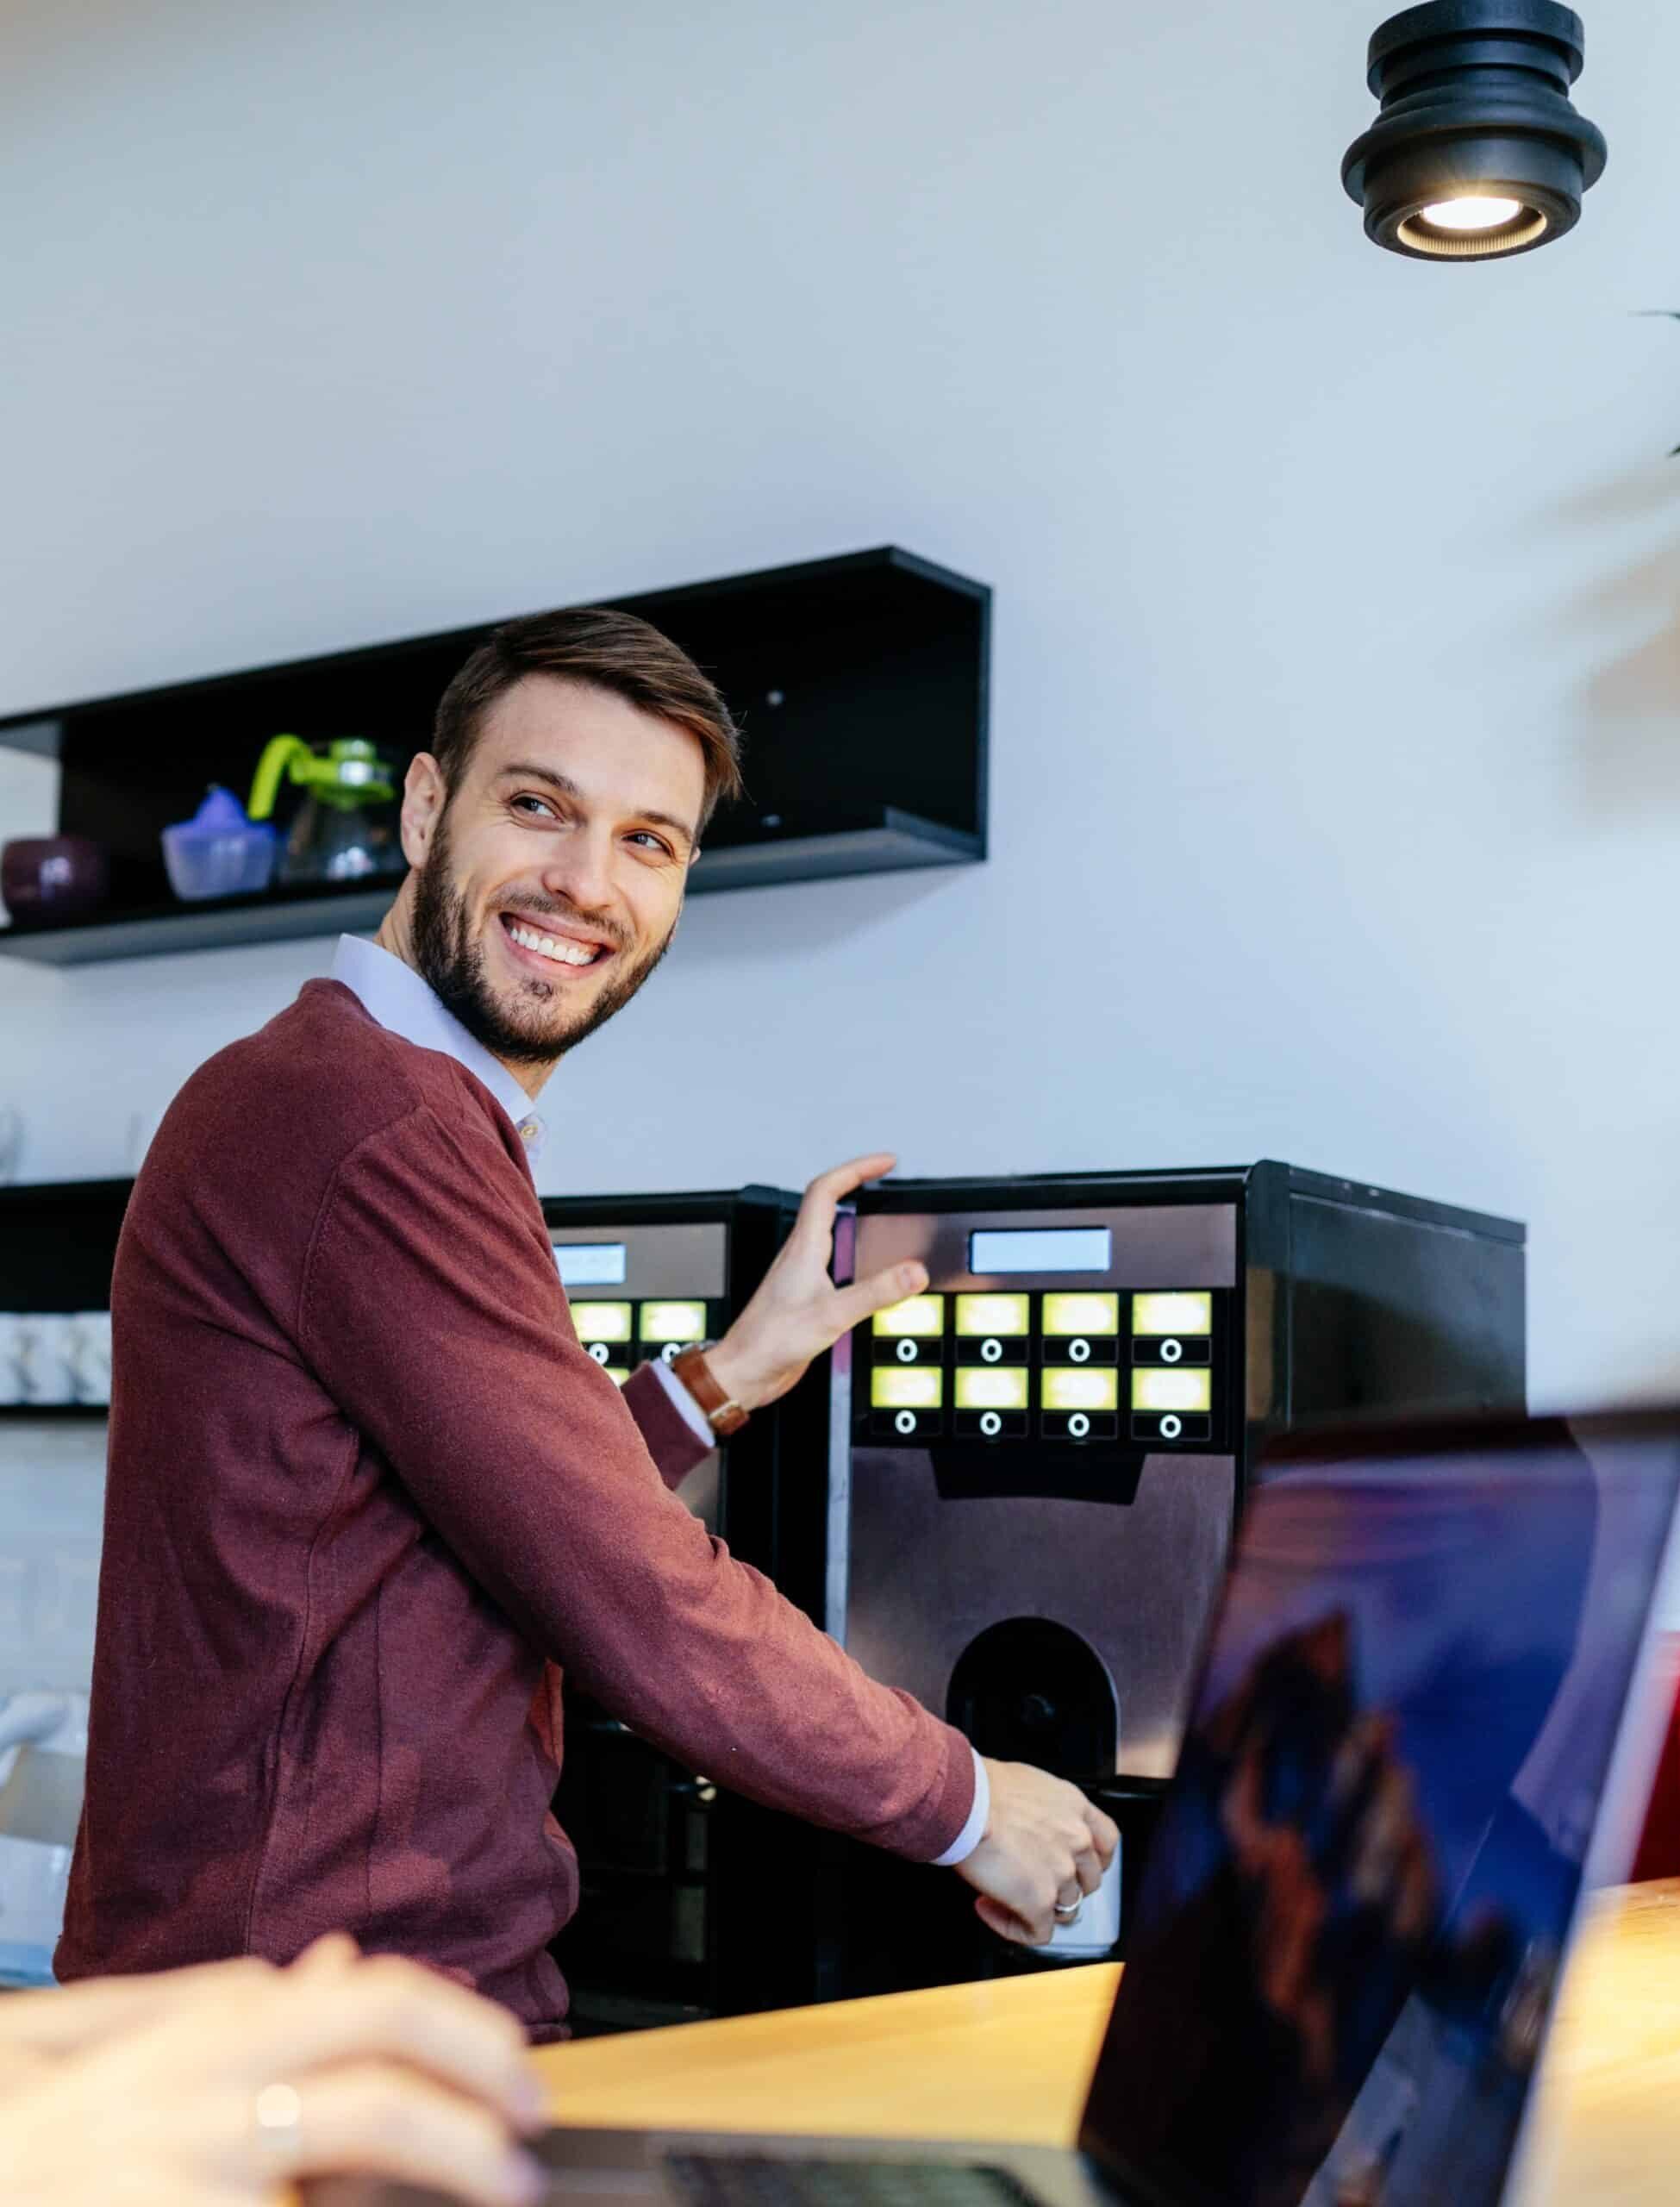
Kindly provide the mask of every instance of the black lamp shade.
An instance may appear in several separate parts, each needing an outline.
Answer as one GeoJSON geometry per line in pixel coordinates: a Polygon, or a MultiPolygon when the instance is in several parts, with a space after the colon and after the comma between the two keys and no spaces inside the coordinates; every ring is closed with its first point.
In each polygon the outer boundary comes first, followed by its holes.
{"type": "Polygon", "coordinates": [[[1390,250],[1421,259],[1472,261],[1526,251],[1564,234],[1578,220],[1582,195],[1601,175],[1607,154],[1602,134],[1574,109],[1568,94],[1583,66],[1584,28],[1575,12],[1550,0],[1432,0],[1390,18],[1371,35],[1367,83],[1381,102],[1381,113],[1344,156],[1341,178],[1350,196],[1363,206],[1367,236],[1390,250]]]}

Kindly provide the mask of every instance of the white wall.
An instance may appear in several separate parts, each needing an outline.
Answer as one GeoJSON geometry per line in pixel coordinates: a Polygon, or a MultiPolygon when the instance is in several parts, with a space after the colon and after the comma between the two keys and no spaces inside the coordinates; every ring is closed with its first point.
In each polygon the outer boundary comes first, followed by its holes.
{"type": "MultiPolygon", "coordinates": [[[[1504,267],[1420,267],[1368,247],[1336,171],[1368,111],[1362,50],[1381,0],[1127,9],[1108,0],[866,0],[825,12],[753,0],[615,9],[297,1],[265,10],[20,0],[0,53],[2,710],[894,540],[996,585],[992,863],[983,869],[703,898],[646,997],[557,1077],[554,1188],[677,1186],[790,1177],[886,1140],[914,1172],[1293,1160],[1530,1220],[1534,1394],[1551,1402],[1652,1386],[1679,1369],[1680,1036],[1668,989],[1680,797],[1679,555],[1680,327],[1633,312],[1680,303],[1672,223],[1680,18],[1643,0],[1595,0],[1580,104],[1609,134],[1612,162],[1574,237],[1504,267]]],[[[309,944],[53,972],[0,960],[0,1091],[28,1115],[28,1178],[122,1170],[129,1116],[155,1110],[203,1055],[280,1008],[329,952],[309,944]]],[[[17,766],[0,771],[0,820],[26,826],[51,798],[17,766]]]]}

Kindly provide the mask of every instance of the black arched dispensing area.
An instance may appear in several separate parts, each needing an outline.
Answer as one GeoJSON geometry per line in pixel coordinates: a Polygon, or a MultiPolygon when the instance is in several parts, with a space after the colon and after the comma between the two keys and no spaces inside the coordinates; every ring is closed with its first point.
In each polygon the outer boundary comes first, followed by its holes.
{"type": "Polygon", "coordinates": [[[945,1714],[984,1757],[1035,1764],[1090,1782],[1100,1781],[1114,1770],[1118,1742],[1118,1701],[1109,1668],[1086,1639],[1051,1618],[1021,1616],[985,1628],[965,1648],[953,1668],[945,1714]]]}

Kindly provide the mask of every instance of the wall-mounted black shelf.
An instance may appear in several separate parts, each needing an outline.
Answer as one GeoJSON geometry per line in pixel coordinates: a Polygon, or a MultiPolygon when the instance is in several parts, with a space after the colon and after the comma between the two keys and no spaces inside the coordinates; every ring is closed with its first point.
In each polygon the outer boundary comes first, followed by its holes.
{"type": "MultiPolygon", "coordinates": [[[[387,882],[375,890],[314,889],[215,900],[197,906],[172,903],[135,907],[117,916],[103,914],[57,928],[0,929],[0,953],[30,962],[60,966],[245,944],[373,930],[391,903],[394,885],[387,882]]],[[[703,850],[690,874],[689,893],[963,863],[983,856],[978,839],[888,806],[871,815],[855,815],[844,824],[791,822],[755,842],[703,850]]]]}
{"type": "MultiPolygon", "coordinates": [[[[134,1180],[128,1177],[75,1181],[31,1183],[0,1187],[0,1312],[70,1313],[109,1308],[113,1255],[134,1180]]],[[[6,1405],[5,1410],[32,1416],[105,1414],[102,1405],[6,1405]]]]}
{"type": "MultiPolygon", "coordinates": [[[[684,647],[715,679],[744,729],[749,800],[719,812],[690,881],[693,892],[975,862],[985,857],[990,590],[893,547],[609,602],[644,616],[684,647]]],[[[184,904],[172,897],[161,865],[159,831],[190,814],[213,780],[246,796],[265,741],[283,729],[317,741],[345,734],[369,735],[403,765],[428,741],[435,701],[453,672],[496,623],[486,624],[0,720],[0,744],[59,758],[62,768],[59,828],[99,841],[111,853],[111,898],[96,916],[63,928],[0,930],[0,953],[54,966],[372,928],[389,903],[394,887],[285,889],[252,897],[184,904]]]]}
{"type": "Polygon", "coordinates": [[[109,1421],[109,1404],[78,1403],[49,1404],[0,1404],[0,1427],[16,1422],[82,1423],[109,1421]]]}

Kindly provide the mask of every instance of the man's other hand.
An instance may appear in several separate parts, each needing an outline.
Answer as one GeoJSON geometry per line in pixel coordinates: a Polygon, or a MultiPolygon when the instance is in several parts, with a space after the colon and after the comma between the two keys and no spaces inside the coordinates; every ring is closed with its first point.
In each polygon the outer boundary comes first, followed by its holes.
{"type": "Polygon", "coordinates": [[[1055,1905],[1069,1906],[1096,1891],[1118,1844],[1117,1827],[1075,1786],[1031,1766],[985,1760],[990,1787],[990,1813],[980,1846],[957,1866],[957,1873],[977,1890],[976,1911],[988,1928],[1007,1940],[1029,1946],[1045,1945],[1056,1929],[1055,1905]]]}
{"type": "Polygon", "coordinates": [[[724,1337],[707,1354],[707,1362],[729,1397],[749,1411],[772,1402],[793,1386],[812,1360],[856,1324],[927,1285],[926,1268],[917,1262],[902,1263],[845,1287],[836,1287],[829,1276],[836,1211],[840,1202],[860,1185],[889,1172],[896,1160],[892,1154],[878,1153],[853,1159],[819,1175],[806,1190],[793,1229],[756,1292],[724,1337]]]}

